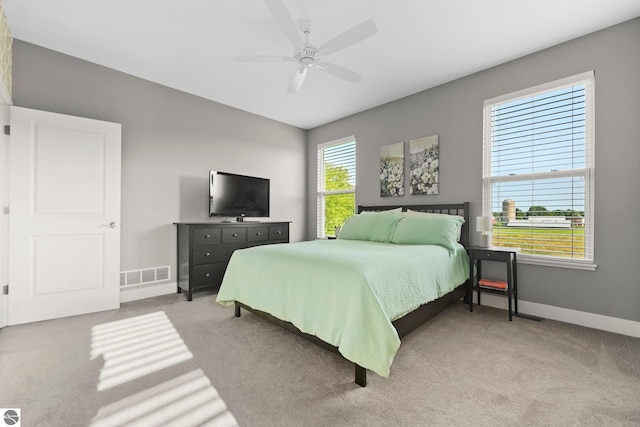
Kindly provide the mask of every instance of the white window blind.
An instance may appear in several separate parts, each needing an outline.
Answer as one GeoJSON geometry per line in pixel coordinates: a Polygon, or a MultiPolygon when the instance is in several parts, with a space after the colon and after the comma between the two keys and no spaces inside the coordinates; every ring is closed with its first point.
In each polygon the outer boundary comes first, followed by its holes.
{"type": "Polygon", "coordinates": [[[492,246],[520,247],[523,260],[537,260],[537,263],[582,268],[593,268],[593,173],[594,163],[593,138],[594,84],[593,71],[486,101],[484,109],[485,121],[483,180],[483,215],[493,217],[492,246]]]}
{"type": "Polygon", "coordinates": [[[354,136],[319,145],[318,150],[318,183],[317,204],[318,208],[317,217],[317,237],[335,236],[336,227],[340,227],[348,217],[352,216],[355,212],[356,170],[356,142],[354,136]]]}

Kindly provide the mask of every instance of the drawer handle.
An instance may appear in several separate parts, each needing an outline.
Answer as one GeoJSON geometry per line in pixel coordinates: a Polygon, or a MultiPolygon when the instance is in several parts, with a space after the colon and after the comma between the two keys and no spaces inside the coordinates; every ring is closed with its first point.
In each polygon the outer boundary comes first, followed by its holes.
{"type": "Polygon", "coordinates": [[[204,254],[206,255],[204,256],[209,256],[212,254],[208,252],[204,254]]]}
{"type": "Polygon", "coordinates": [[[205,239],[208,238],[212,237],[208,234],[204,236],[205,239]]]}
{"type": "Polygon", "coordinates": [[[259,236],[261,235],[261,232],[256,232],[256,235],[259,236]]]}
{"type": "Polygon", "coordinates": [[[205,276],[206,277],[210,277],[210,273],[206,273],[205,276]]]}
{"type": "Polygon", "coordinates": [[[280,230],[276,231],[276,234],[282,234],[282,232],[283,231],[280,230]]]}
{"type": "Polygon", "coordinates": [[[239,234],[235,233],[231,236],[234,237],[238,237],[238,235],[239,234]]]}

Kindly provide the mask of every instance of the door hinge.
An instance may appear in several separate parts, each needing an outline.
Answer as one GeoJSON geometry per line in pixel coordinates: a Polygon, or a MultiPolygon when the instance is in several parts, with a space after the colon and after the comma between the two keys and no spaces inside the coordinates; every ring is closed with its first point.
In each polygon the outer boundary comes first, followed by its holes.
{"type": "Polygon", "coordinates": [[[3,214],[8,215],[10,214],[10,207],[8,206],[4,206],[3,209],[3,214]]]}
{"type": "Polygon", "coordinates": [[[4,134],[6,135],[10,135],[10,125],[5,125],[4,128],[4,134]]]}
{"type": "Polygon", "coordinates": [[[2,291],[4,295],[8,295],[9,293],[9,285],[4,285],[2,291]]]}

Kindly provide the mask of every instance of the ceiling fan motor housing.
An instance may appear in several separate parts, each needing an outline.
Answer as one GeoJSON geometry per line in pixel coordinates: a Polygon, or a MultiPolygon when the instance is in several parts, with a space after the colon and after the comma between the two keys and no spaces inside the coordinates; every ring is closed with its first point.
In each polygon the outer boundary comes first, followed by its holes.
{"type": "Polygon", "coordinates": [[[316,61],[315,57],[318,51],[315,47],[311,46],[305,46],[304,48],[298,49],[293,53],[293,59],[294,59],[304,66],[311,66],[315,65],[316,61]]]}

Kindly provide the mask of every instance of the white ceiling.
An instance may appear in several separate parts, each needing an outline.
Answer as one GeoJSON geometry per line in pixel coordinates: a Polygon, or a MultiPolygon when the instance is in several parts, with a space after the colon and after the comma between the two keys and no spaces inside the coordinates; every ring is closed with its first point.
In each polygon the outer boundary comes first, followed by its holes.
{"type": "Polygon", "coordinates": [[[297,64],[289,62],[240,63],[232,60],[233,55],[292,55],[293,48],[262,0],[1,0],[13,37],[189,93],[305,129],[309,129],[342,118],[612,25],[640,16],[640,0],[282,0],[293,19],[309,18],[315,23],[309,40],[317,46],[371,17],[378,27],[378,33],[356,45],[332,54],[329,60],[364,75],[359,84],[348,83],[318,69],[311,69],[300,92],[288,95],[287,88],[297,64]]]}

